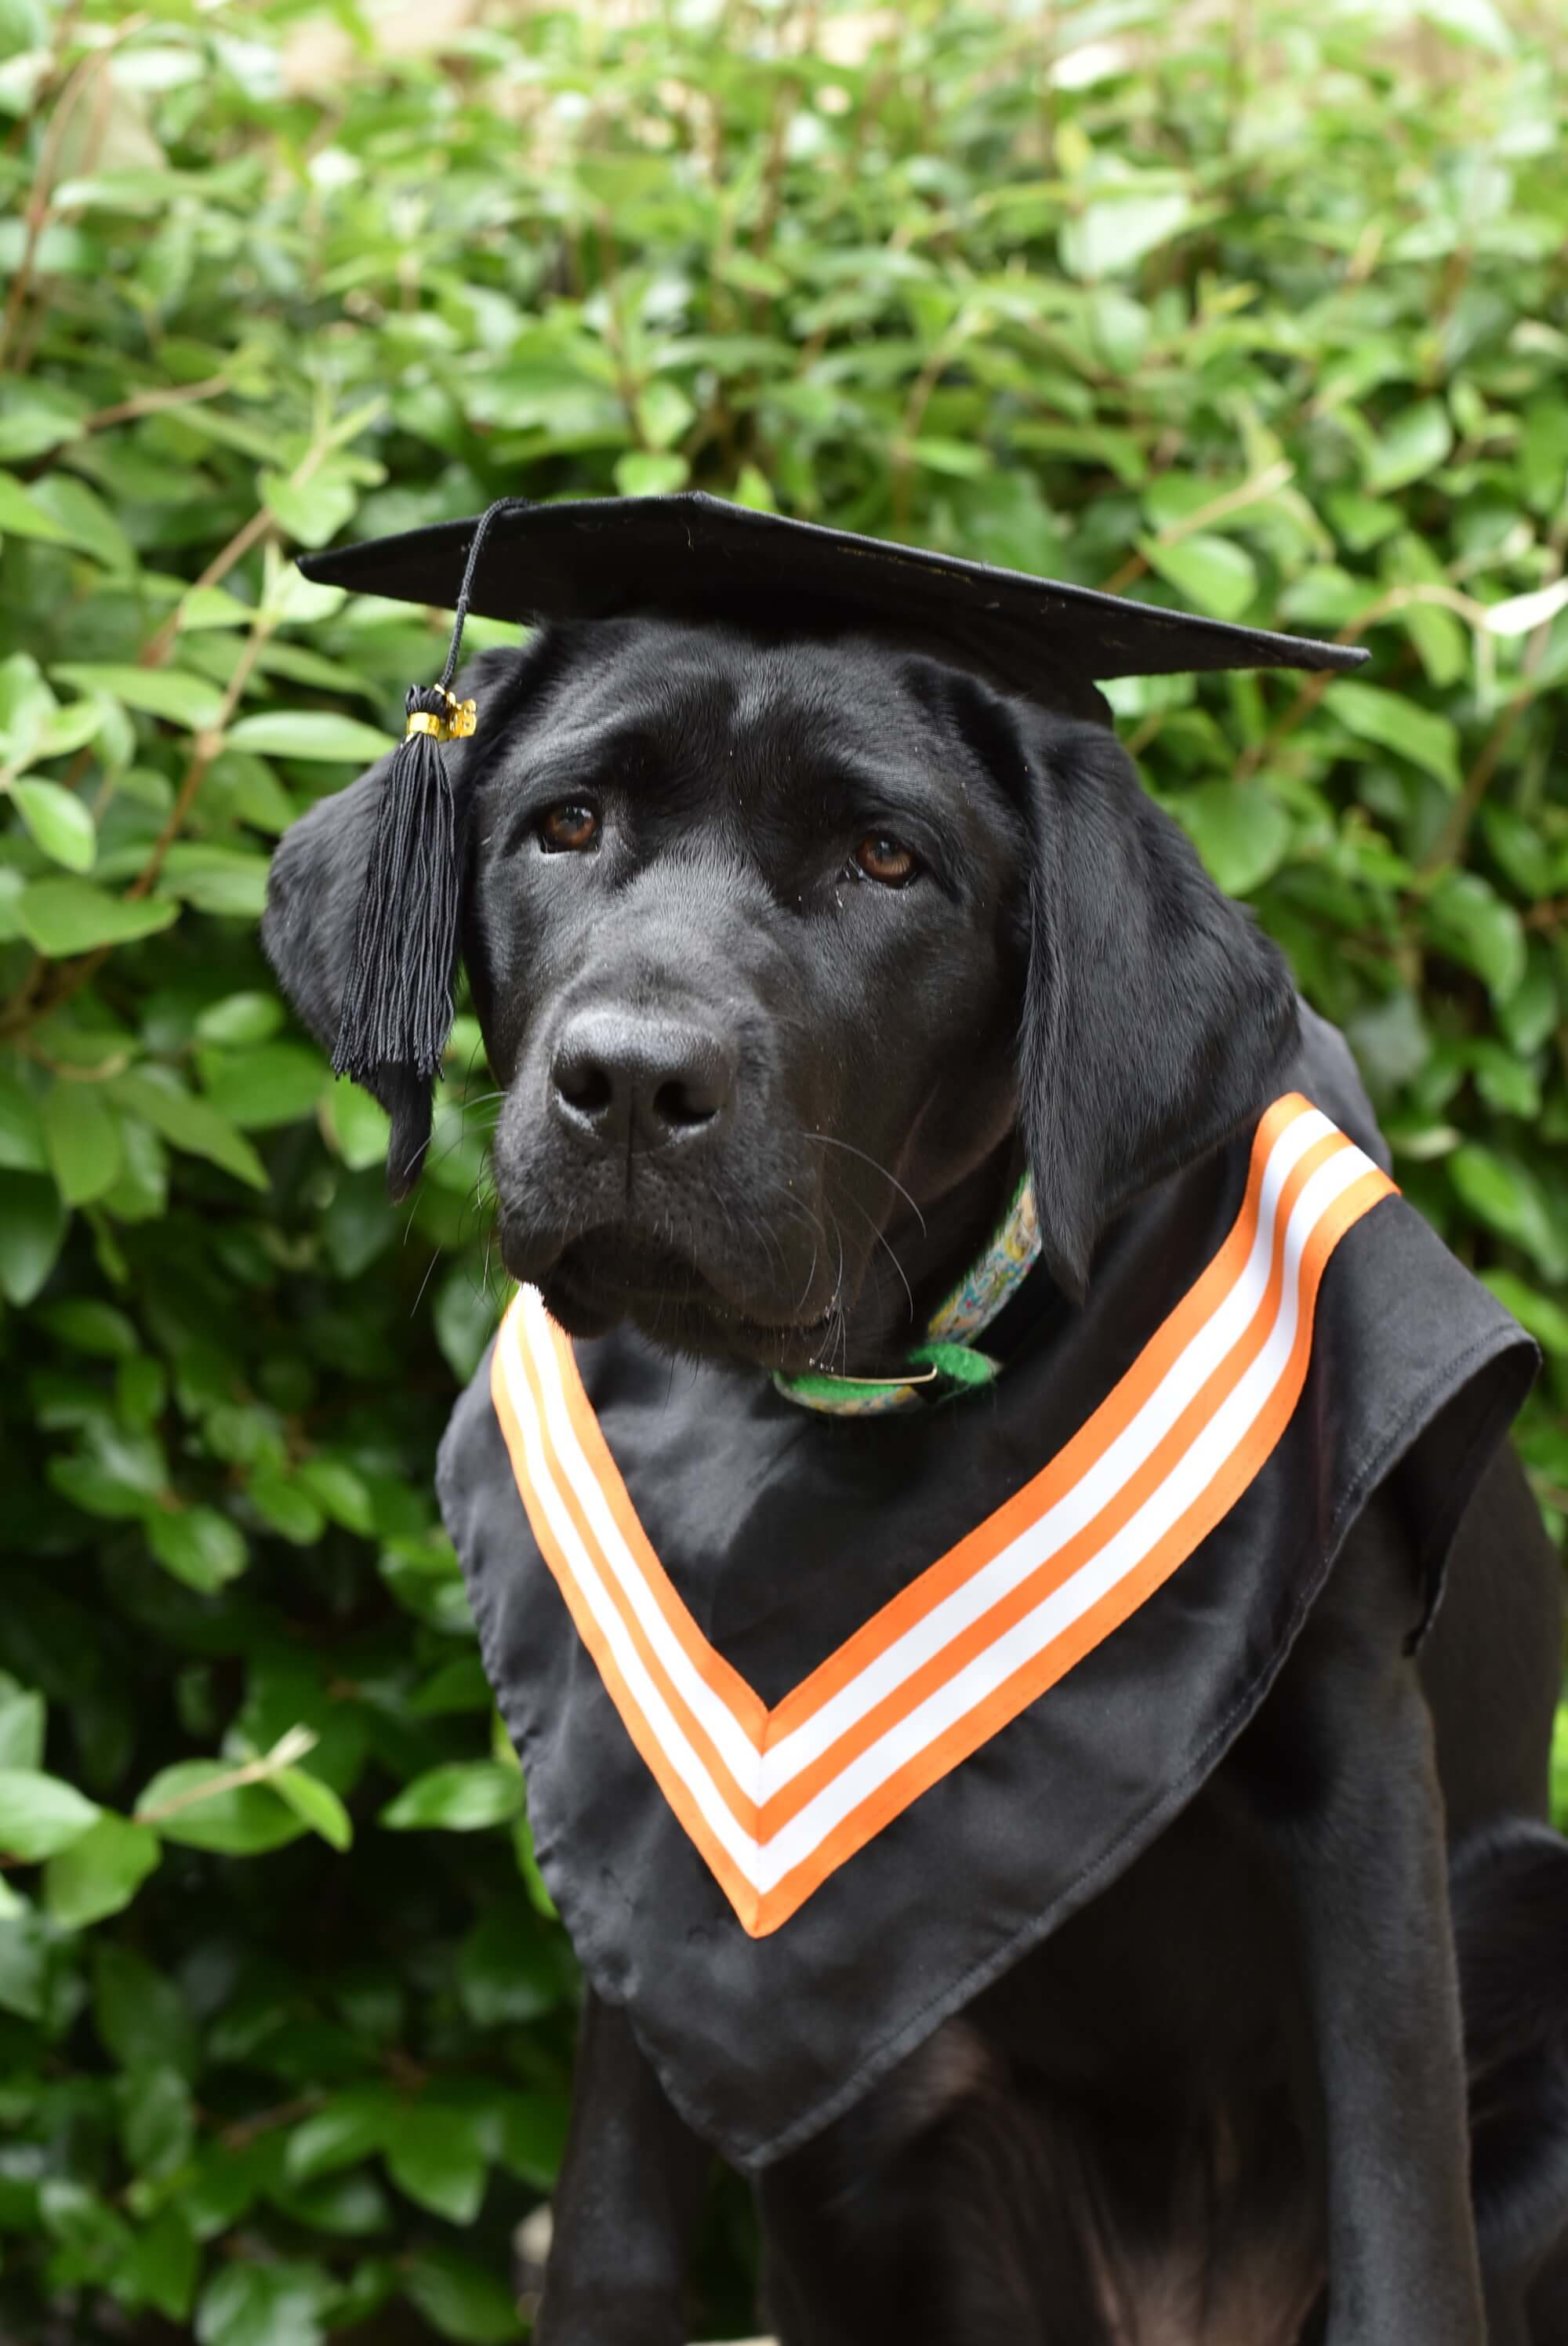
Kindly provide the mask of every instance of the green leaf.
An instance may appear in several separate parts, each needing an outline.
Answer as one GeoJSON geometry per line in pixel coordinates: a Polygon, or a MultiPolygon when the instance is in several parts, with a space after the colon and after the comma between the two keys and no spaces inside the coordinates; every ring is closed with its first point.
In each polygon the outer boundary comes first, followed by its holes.
{"type": "Polygon", "coordinates": [[[1114,187],[1090,203],[1061,232],[1061,256],[1064,267],[1076,278],[1093,279],[1126,270],[1178,233],[1187,222],[1191,207],[1187,194],[1179,189],[1148,193],[1130,179],[1124,192],[1114,187]]]}
{"type": "Polygon", "coordinates": [[[1192,839],[1217,885],[1227,893],[1245,897],[1278,870],[1291,845],[1291,823],[1287,814],[1261,785],[1212,782],[1174,798],[1171,807],[1192,839]]]}
{"type": "Polygon", "coordinates": [[[222,588],[194,586],[182,597],[179,607],[179,625],[182,633],[249,628],[257,617],[254,607],[222,588]]]}
{"type": "Polygon", "coordinates": [[[329,1135],[346,1165],[355,1172],[384,1164],[390,1135],[390,1119],[378,1103],[345,1078],[335,1081],[324,1095],[324,1115],[329,1135]]]}
{"type": "Polygon", "coordinates": [[[1568,1271],[1568,1252],[1560,1241],[1535,1176],[1525,1165],[1479,1142],[1466,1142],[1447,1159],[1447,1171],[1461,1202],[1489,1228],[1520,1246],[1548,1278],[1562,1278],[1568,1271]]]}
{"type": "Polygon", "coordinates": [[[322,1055],[307,1045],[281,1040],[251,1050],[214,1057],[207,1071],[207,1095],[216,1111],[240,1129],[257,1130],[294,1122],[310,1114],[332,1079],[322,1055]]]}
{"type": "Polygon", "coordinates": [[[26,1174],[0,1170],[0,1290],[8,1302],[20,1307],[31,1303],[43,1287],[56,1263],[69,1217],[54,1182],[26,1174]]]}
{"type": "Polygon", "coordinates": [[[125,1516],[140,1518],[161,1501],[167,1479],[167,1464],[161,1444],[152,1436],[94,1416],[85,1425],[86,1456],[79,1458],[52,1458],[48,1463],[48,1478],[90,1511],[112,1517],[125,1516]]]}
{"type": "Polygon", "coordinates": [[[0,1851],[26,1863],[47,1859],[81,1838],[101,1815],[98,1806],[65,1781],[34,1769],[0,1768],[0,1851]]]}
{"type": "Polygon", "coordinates": [[[100,2040],[123,2069],[137,2074],[158,2066],[170,2067],[183,2076],[193,2073],[197,2057],[197,2038],[192,2014],[178,1984],[129,1945],[101,1939],[95,1943],[93,1956],[94,2016],[100,2040]]]}
{"type": "Polygon", "coordinates": [[[353,1828],[348,1812],[338,1795],[320,1779],[299,1768],[284,1768],[270,1779],[274,1788],[285,1802],[307,1826],[334,1849],[345,1852],[353,1843],[353,1828]]]}
{"type": "Polygon", "coordinates": [[[0,388],[0,462],[27,462],[77,437],[86,413],[85,403],[56,386],[41,382],[30,383],[18,377],[0,388]]]}
{"type": "MultiPolygon", "coordinates": [[[[284,2185],[273,2188],[273,2202],[291,2221],[345,2240],[385,2233],[395,2218],[386,2192],[375,2178],[361,2169],[303,2186],[284,2185]]],[[[341,2299],[334,2304],[334,2325],[344,2316],[341,2299]]]]}
{"type": "Polygon", "coordinates": [[[48,1972],[44,1927],[40,1918],[29,1912],[7,1912],[0,1916],[0,2009],[27,2020],[39,2021],[43,2018],[48,1972]]]}
{"type": "Polygon", "coordinates": [[[236,2261],[219,2270],[201,2293],[194,2332],[200,2346],[322,2346],[324,2335],[322,2313],[330,2295],[330,2283],[320,2268],[297,2263],[256,2263],[236,2261]]]}
{"type": "Polygon", "coordinates": [[[43,1901],[52,1920],[65,1929],[82,1929],[127,1907],[141,1884],[161,1862],[161,1847],[154,1831],[104,1811],[79,1840],[49,1860],[44,1873],[43,1901]]]}
{"type": "Polygon", "coordinates": [[[515,1769],[488,1762],[456,1762],[435,1767],[414,1780],[382,1811],[380,1823],[391,1830],[419,1830],[474,1831],[507,1822],[519,1813],[523,1803],[522,1781],[515,1769]]]}
{"type": "Polygon", "coordinates": [[[124,1360],[137,1355],[138,1341],[135,1326],[125,1314],[99,1298],[85,1297],[63,1298],[40,1311],[39,1319],[56,1338],[74,1348],[105,1359],[124,1360]]]}
{"type": "Polygon", "coordinates": [[[416,2251],[404,2268],[403,2287],[412,2304],[441,2336],[460,2342],[458,2346],[500,2346],[522,2333],[518,2307],[500,2274],[439,2243],[416,2251]]]}
{"type": "Polygon", "coordinates": [[[284,1023],[284,1013],[275,996],[254,991],[246,991],[228,995],[207,1006],[196,1019],[196,1033],[203,1041],[226,1047],[246,1047],[270,1041],[284,1023]]]}
{"type": "Polygon", "coordinates": [[[58,664],[51,673],[81,692],[106,696],[128,707],[193,731],[210,730],[222,720],[223,696],[218,687],[206,679],[177,669],[73,662],[58,664]]]}
{"type": "Polygon", "coordinates": [[[678,385],[666,379],[659,379],[648,385],[636,402],[637,424],[646,444],[653,449],[668,449],[689,430],[696,418],[696,411],[691,401],[678,385]]]}
{"type": "Polygon", "coordinates": [[[280,756],[301,761],[367,765],[389,754],[397,744],[386,735],[337,712],[292,710],[258,714],[241,719],[228,729],[227,740],[230,749],[244,749],[263,756],[280,756]]]}
{"type": "Polygon", "coordinates": [[[249,1561],[245,1540],[231,1519],[211,1507],[188,1506],[172,1511],[151,1513],[144,1523],[149,1546],[164,1568],[190,1587],[210,1594],[243,1574],[249,1561]]]}
{"type": "Polygon", "coordinates": [[[72,536],[11,473],[0,471],[0,537],[13,536],[69,544],[72,536]]]}
{"type": "Polygon", "coordinates": [[[35,1770],[41,1767],[45,1741],[46,1711],[43,1696],[35,1690],[25,1688],[6,1673],[0,1672],[0,1769],[35,1770]]]}
{"type": "Polygon", "coordinates": [[[621,456],[614,469],[615,486],[621,495],[631,497],[671,494],[684,488],[690,475],[686,458],[672,452],[633,451],[621,456]]]}
{"type": "Polygon", "coordinates": [[[0,1168],[40,1173],[47,1169],[41,1121],[35,1097],[18,1076],[0,1065],[0,1168]]]}
{"type": "Polygon", "coordinates": [[[136,1806],[136,1820],[150,1824],[162,1839],[231,1856],[260,1855],[300,1838],[306,1826],[266,1783],[233,1784],[234,1766],[226,1762],[197,1759],[179,1762],[161,1771],[145,1788],[136,1806]]]}
{"type": "Polygon", "coordinates": [[[1139,540],[1139,549],[1154,570],[1202,612],[1235,621],[1247,608],[1257,592],[1257,569],[1246,549],[1231,539],[1197,532],[1166,545],[1151,537],[1139,540]]]}
{"type": "Polygon", "coordinates": [[[410,1698],[410,1714],[416,1717],[439,1717],[489,1711],[491,1701],[489,1685],[478,1657],[470,1654],[458,1656],[440,1665],[410,1698]]]}
{"type": "Polygon", "coordinates": [[[86,482],[59,468],[32,484],[32,498],[66,532],[72,544],[91,554],[106,570],[127,578],[137,571],[137,558],[134,546],[118,518],[86,482]]]}
{"type": "Polygon", "coordinates": [[[262,471],[258,482],[264,503],[292,539],[312,549],[324,546],[351,518],[358,500],[353,486],[344,479],[328,479],[319,474],[302,485],[276,471],[262,471]]]}
{"type": "Polygon", "coordinates": [[[139,2176],[165,2177],[185,2163],[195,2140],[195,2118],[188,2084],[178,2069],[167,2065],[149,2065],[144,2057],[136,2062],[121,2091],[120,2144],[131,2170],[139,2176]]]}
{"type": "Polygon", "coordinates": [[[22,779],[13,784],[11,796],[27,828],[40,850],[54,861],[77,873],[90,871],[96,857],[96,833],[91,813],[79,796],[55,783],[44,779],[22,779]]]}
{"type": "Polygon", "coordinates": [[[469,2224],[477,2217],[484,2195],[489,2168],[478,2125],[472,2112],[419,2101],[405,2106],[388,2138],[385,2154],[388,2171],[400,2190],[430,2212],[458,2224],[469,2224]]]}
{"type": "Polygon", "coordinates": [[[990,471],[993,461],[990,452],[984,446],[939,435],[923,434],[907,444],[908,459],[917,466],[937,474],[958,478],[976,478],[990,471]]]}
{"type": "Polygon", "coordinates": [[[230,1120],[209,1102],[187,1092],[165,1071],[144,1069],[113,1078],[107,1087],[117,1103],[145,1120],[174,1147],[208,1160],[260,1191],[269,1186],[266,1166],[230,1120]]]}
{"type": "Polygon", "coordinates": [[[22,930],[39,952],[59,958],[141,939],[168,928],[178,916],[178,906],[171,902],[118,897],[80,878],[34,880],[23,890],[18,909],[22,930]]]}
{"type": "Polygon", "coordinates": [[[519,2093],[508,2095],[502,2114],[500,2156],[507,2170],[537,2190],[547,2192],[554,2188],[564,2155],[569,2117],[569,2103],[565,2094],[519,2093]]]}
{"type": "Polygon", "coordinates": [[[301,1464],[296,1471],[298,1482],[333,1521],[367,1539],[375,1530],[375,1510],[370,1491],[361,1475],[341,1460],[319,1454],[301,1464]]]}
{"type": "Polygon", "coordinates": [[[1506,1115],[1536,1117],[1541,1111],[1541,1090],[1538,1078],[1530,1063],[1491,1038],[1482,1038],[1472,1045],[1472,1063],[1478,1092],[1483,1100],[1506,1115]]]}
{"type": "Polygon", "coordinates": [[[325,1515],[308,1491],[284,1470],[261,1464],[253,1471],[245,1487],[251,1504],[267,1524],[282,1537],[299,1546],[310,1546],[320,1539],[325,1529],[325,1515]]]}
{"type": "Polygon", "coordinates": [[[90,1202],[112,1187],[122,1170],[123,1154],[118,1122],[99,1085],[58,1079],[41,1102],[42,1125],[49,1163],[65,1203],[74,1207],[90,1202]]]}
{"type": "Polygon", "coordinates": [[[101,739],[105,739],[104,762],[122,765],[126,762],[116,710],[105,702],[81,701],[54,709],[43,723],[31,755],[34,759],[65,757],[101,739]]]}
{"type": "Polygon", "coordinates": [[[1560,1358],[1568,1359],[1568,1310],[1512,1272],[1491,1268],[1482,1274],[1484,1282],[1496,1298],[1546,1351],[1560,1358]]]}
{"type": "Polygon", "coordinates": [[[1531,956],[1527,970],[1516,992],[1496,1006],[1504,1041],[1513,1052],[1527,1058],[1539,1051],[1555,1030],[1559,1016],[1558,991],[1548,959],[1539,950],[1531,956]]]}
{"type": "Polygon", "coordinates": [[[287,2141],[286,2170],[291,2179],[299,2183],[352,2166],[380,2151],[399,2125],[405,2104],[386,2087],[370,2085],[349,2088],[330,2097],[323,2107],[292,2129],[287,2141]]]}
{"type": "Polygon", "coordinates": [[[200,2261],[196,2240],[183,2209],[176,2205],[163,2208],[137,2237],[122,2263],[114,2284],[116,2295],[133,2306],[147,2305],[184,2329],[193,2305],[200,2261]]]}
{"type": "Polygon", "coordinates": [[[560,2007],[571,1991],[559,1957],[557,1939],[542,1933],[530,1907],[505,1902],[480,1918],[464,1943],[458,1961],[457,1982],[464,2007],[476,2026],[486,2029],[527,2024],[560,2007]]]}
{"type": "Polygon", "coordinates": [[[1513,808],[1492,804],[1479,809],[1479,824],[1488,847],[1513,887],[1531,901],[1541,900],[1551,893],[1552,868],[1550,855],[1540,831],[1513,808]]]}
{"type": "Polygon", "coordinates": [[[1474,873],[1444,874],[1427,899],[1425,926],[1434,945],[1479,974],[1496,1000],[1507,998],[1523,979],[1526,959],[1526,942],[1519,914],[1474,873]]]}
{"type": "Polygon", "coordinates": [[[1557,394],[1533,397],[1524,407],[1520,446],[1520,469],[1525,499],[1536,511],[1550,515],[1558,509],[1568,488],[1568,411],[1557,394]]]}
{"type": "Polygon", "coordinates": [[[1401,755],[1451,789],[1458,789],[1461,779],[1456,728],[1450,721],[1390,691],[1354,680],[1337,680],[1330,689],[1326,707],[1353,734],[1401,755]]]}
{"type": "Polygon", "coordinates": [[[1439,400],[1431,399],[1406,408],[1376,434],[1364,486],[1377,496],[1426,478],[1442,464],[1452,447],[1453,431],[1447,410],[1439,400]]]}
{"type": "Polygon", "coordinates": [[[0,740],[4,746],[4,762],[17,770],[40,753],[48,725],[58,713],[57,704],[36,660],[24,652],[13,652],[0,663],[0,740]]]}
{"type": "Polygon", "coordinates": [[[158,885],[160,893],[175,896],[205,913],[258,921],[266,905],[267,861],[263,856],[213,847],[178,842],[169,851],[158,885]]]}
{"type": "Polygon", "coordinates": [[[444,1281],[435,1296],[432,1316],[438,1343],[454,1374],[465,1384],[473,1376],[499,1321],[498,1297],[488,1292],[474,1276],[471,1266],[464,1263],[444,1281]]]}

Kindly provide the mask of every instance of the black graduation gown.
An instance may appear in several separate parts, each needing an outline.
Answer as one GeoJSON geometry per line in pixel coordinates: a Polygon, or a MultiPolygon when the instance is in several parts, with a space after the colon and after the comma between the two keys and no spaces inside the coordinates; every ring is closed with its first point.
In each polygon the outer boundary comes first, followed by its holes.
{"type": "Polygon", "coordinates": [[[465,1571],[487,1671],[523,1764],[537,1858],[593,1988],[626,2014],[674,2105],[732,2163],[754,2170],[810,2139],[940,2024],[1121,1873],[1201,1785],[1257,1710],[1369,1493],[1397,1472],[1422,1576],[1410,1594],[1412,1635],[1429,1617],[1464,1504],[1530,1384],[1535,1347],[1386,1180],[1387,1153],[1341,1037],[1307,1012],[1302,1049],[1269,1120],[1142,1198],[1102,1240],[1086,1308],[1071,1309],[1036,1269],[985,1341],[1006,1358],[995,1385],[892,1416],[842,1419],[801,1410],[757,1373],[671,1362],[626,1329],[571,1350],[533,1304],[534,1381],[561,1374],[554,1415],[493,1348],[455,1410],[438,1469],[442,1508],[465,1571]],[[1252,1336],[1207,1385],[1167,1407],[1158,1467],[1119,1464],[1157,1381],[1218,1329],[1258,1251],[1271,1133],[1300,1153],[1331,1122],[1281,1193],[1252,1336]],[[822,1739],[803,1681],[830,1700],[874,1666],[895,1688],[848,1741],[778,1787],[758,1776],[719,1818],[733,1866],[685,1783],[774,1766],[746,1754],[768,1711],[822,1739]],[[1006,1570],[1047,1498],[1070,1509],[1095,1474],[1117,1493],[1116,1538],[1082,1527],[1025,1588],[1049,1592],[1037,1611],[1015,1597],[1007,1636],[1054,1639],[1009,1676],[973,1618],[978,1575],[1006,1570]],[[599,1633],[584,1552],[631,1515],[668,1582],[599,1633]],[[556,1426],[580,1473],[606,1443],[618,1495],[529,1494],[549,1561],[520,1494],[524,1422],[556,1426]],[[1320,1158],[1339,1198],[1291,1266],[1298,1203],[1320,1158]],[[1198,1496],[1138,1561],[1132,1532],[1183,1473],[1198,1496]],[[756,1890],[743,1870],[776,1849],[808,1847],[820,1811],[829,1822],[785,1881],[756,1890]],[[903,1630],[929,1638],[924,1676],[898,1681],[903,1630]],[[659,1699],[661,1650],[693,1703],[659,1699]],[[929,1624],[971,1604],[949,1646],[929,1624]],[[1072,1619],[1050,1612],[1100,1572],[1072,1619]],[[1235,1396],[1258,1388],[1266,1400],[1250,1422],[1235,1396]],[[989,1666],[985,1701],[964,1691],[989,1666]]]}

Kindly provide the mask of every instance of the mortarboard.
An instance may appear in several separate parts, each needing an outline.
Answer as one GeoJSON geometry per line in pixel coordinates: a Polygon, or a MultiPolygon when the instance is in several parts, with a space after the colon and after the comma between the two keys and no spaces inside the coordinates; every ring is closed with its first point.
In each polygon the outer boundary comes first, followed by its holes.
{"type": "Polygon", "coordinates": [[[480,515],[304,557],[298,566],[310,580],[457,613],[441,682],[408,692],[406,737],[384,781],[333,1065],[362,1082],[399,1068],[424,1078],[436,1072],[450,1026],[458,915],[457,813],[439,745],[476,732],[477,708],[452,693],[467,615],[541,624],[641,617],[713,620],[805,635],[863,630],[933,651],[1008,691],[1108,724],[1099,682],[1130,676],[1279,667],[1330,673],[1360,666],[1363,650],[1215,621],[1085,588],[769,514],[696,493],[538,504],[519,498],[499,500],[480,515]]]}

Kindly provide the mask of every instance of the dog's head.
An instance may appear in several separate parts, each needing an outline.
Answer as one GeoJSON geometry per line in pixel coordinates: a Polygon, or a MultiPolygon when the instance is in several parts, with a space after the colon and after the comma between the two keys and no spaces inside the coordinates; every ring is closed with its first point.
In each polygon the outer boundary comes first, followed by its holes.
{"type": "MultiPolygon", "coordinates": [[[[1097,1233],[1140,1189],[1214,1146],[1263,1103],[1295,1037],[1295,995],[1280,955],[1208,880],[1181,831],[1147,798],[1110,732],[1004,695],[965,671],[865,635],[821,642],[671,621],[627,620],[545,630],[520,654],[490,654],[460,689],[480,694],[480,736],[452,750],[467,830],[462,950],[503,1103],[493,1145],[502,1258],[575,1334],[597,1333],[624,1315],[664,1342],[788,1369],[893,1358],[926,1296],[933,1302],[995,1220],[1025,1157],[1032,1169],[1047,1264],[1070,1295],[1084,1294],[1097,1233]]],[[[265,941],[286,989],[318,1036],[335,1035],[383,767],[298,823],[276,856],[265,941]]],[[[427,1088],[397,1076],[386,1085],[394,1191],[411,1186],[430,1126],[427,1088]]]]}

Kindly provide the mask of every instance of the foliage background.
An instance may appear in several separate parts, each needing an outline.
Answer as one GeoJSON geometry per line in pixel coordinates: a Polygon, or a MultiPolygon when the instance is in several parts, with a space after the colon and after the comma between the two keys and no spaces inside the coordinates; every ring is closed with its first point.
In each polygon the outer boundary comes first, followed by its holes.
{"type": "MultiPolygon", "coordinates": [[[[453,0],[389,15],[293,0],[0,0],[0,350],[0,1347],[0,1475],[0,2329],[16,2337],[276,2346],[514,2335],[513,2230],[549,2185],[563,2116],[574,1992],[429,1493],[434,1441],[498,1302],[484,1251],[485,1078],[471,1021],[458,1029],[430,1175],[411,1211],[384,1202],[381,1121],[288,1025],[255,944],[269,845],[297,811],[377,755],[406,683],[435,672],[439,623],[301,585],[290,549],[474,511],[494,494],[704,488],[1048,573],[1369,644],[1360,680],[1178,679],[1116,689],[1125,733],[1224,885],[1251,898],[1362,1058],[1411,1194],[1542,1340],[1549,1362],[1523,1440],[1551,1521],[1567,1513],[1568,804],[1559,741],[1568,657],[1568,86],[1562,26],[1474,1],[1030,8],[906,1],[895,13],[725,0],[573,11],[453,0]]],[[[742,2203],[718,2197],[698,2329],[750,2325],[742,2203]]]]}

